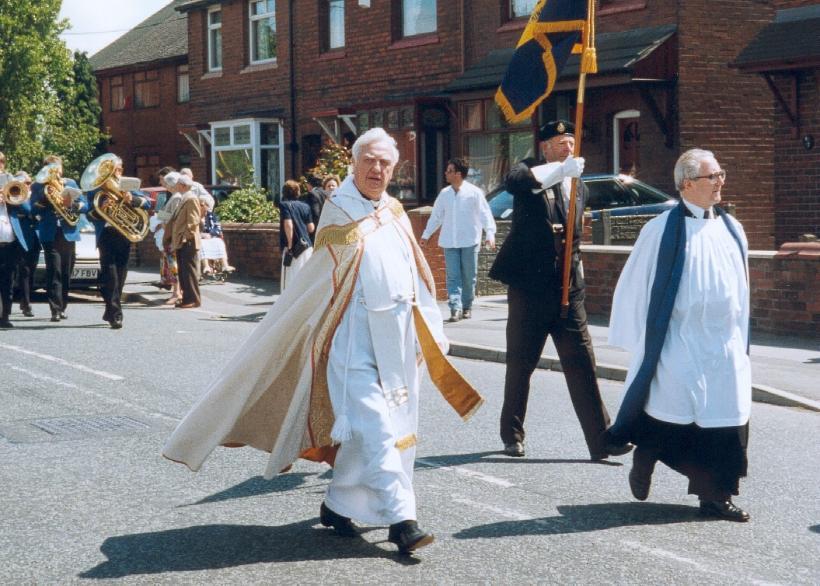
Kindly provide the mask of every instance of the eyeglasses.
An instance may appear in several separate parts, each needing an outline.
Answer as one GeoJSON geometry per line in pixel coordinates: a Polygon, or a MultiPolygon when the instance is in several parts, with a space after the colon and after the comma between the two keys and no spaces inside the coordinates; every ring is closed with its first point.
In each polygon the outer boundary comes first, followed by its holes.
{"type": "Polygon", "coordinates": [[[718,179],[725,181],[726,177],[726,171],[722,170],[708,175],[700,176],[695,177],[694,179],[699,179],[704,178],[708,179],[712,183],[716,183],[718,179]]]}

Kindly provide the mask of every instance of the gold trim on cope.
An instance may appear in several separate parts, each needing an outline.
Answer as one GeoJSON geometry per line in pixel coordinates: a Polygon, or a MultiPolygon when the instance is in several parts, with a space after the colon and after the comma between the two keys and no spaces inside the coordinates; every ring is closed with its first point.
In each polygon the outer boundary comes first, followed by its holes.
{"type": "Polygon", "coordinates": [[[409,448],[415,446],[417,443],[417,438],[415,434],[410,434],[400,439],[395,443],[395,447],[400,451],[404,451],[409,448]]]}

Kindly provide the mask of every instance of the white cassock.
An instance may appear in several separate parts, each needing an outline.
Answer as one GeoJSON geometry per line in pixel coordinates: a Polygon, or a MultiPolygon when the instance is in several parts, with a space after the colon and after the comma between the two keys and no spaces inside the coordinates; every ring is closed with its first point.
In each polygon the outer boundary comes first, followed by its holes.
{"type": "MultiPolygon", "coordinates": [[[[751,404],[751,369],[747,349],[750,308],[747,269],[737,243],[721,219],[702,220],[704,210],[685,201],[697,218],[685,217],[686,243],[684,267],[669,326],[644,412],[656,419],[675,424],[694,424],[704,428],[743,426],[749,419],[751,404]]],[[[629,387],[643,361],[646,320],[660,243],[669,212],[646,223],[620,276],[614,296],[609,329],[609,344],[627,349],[632,354],[625,387],[629,387]]],[[[732,224],[743,241],[744,251],[748,246],[742,226],[730,216],[732,224]]]]}
{"type": "MultiPolygon", "coordinates": [[[[420,285],[411,245],[397,222],[367,236],[353,296],[333,339],[327,368],[328,388],[337,422],[345,418],[349,427],[349,438],[341,442],[326,500],[327,505],[337,513],[368,524],[385,525],[416,518],[416,508],[412,482],[418,413],[419,373],[417,344],[412,312],[413,304],[417,302],[424,313],[436,339],[444,340],[440,315],[428,290],[420,285]]],[[[331,200],[355,220],[374,212],[374,204],[359,194],[351,181],[346,181],[331,200]]],[[[375,209],[383,209],[387,204],[386,195],[379,202],[375,209]]]]}

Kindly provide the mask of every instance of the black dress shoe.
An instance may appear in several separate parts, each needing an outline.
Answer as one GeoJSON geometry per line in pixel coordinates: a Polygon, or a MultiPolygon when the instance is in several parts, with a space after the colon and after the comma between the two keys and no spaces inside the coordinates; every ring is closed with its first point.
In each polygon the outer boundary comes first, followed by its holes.
{"type": "Polygon", "coordinates": [[[640,501],[644,501],[648,498],[650,490],[652,476],[656,460],[652,455],[645,450],[638,448],[633,455],[633,465],[628,477],[631,492],[635,499],[640,501]]]}
{"type": "Polygon", "coordinates": [[[67,315],[65,311],[60,311],[59,314],[60,319],[63,320],[67,319],[67,315]]]}
{"type": "Polygon", "coordinates": [[[34,317],[34,315],[31,309],[29,308],[25,309],[22,309],[22,312],[23,316],[28,317],[34,317]]]}
{"type": "Polygon", "coordinates": [[[399,553],[403,554],[407,554],[433,542],[435,538],[433,534],[421,530],[415,520],[408,520],[390,525],[388,537],[388,541],[397,545],[399,553]]]}
{"type": "Polygon", "coordinates": [[[513,457],[525,457],[525,451],[524,446],[522,442],[515,442],[513,443],[508,443],[504,445],[503,453],[508,456],[513,457]]]}
{"type": "Polygon", "coordinates": [[[122,320],[120,319],[114,319],[109,322],[112,329],[121,329],[123,326],[122,320]]]}
{"type": "Polygon", "coordinates": [[[59,322],[60,320],[60,314],[57,312],[52,312],[51,318],[50,321],[53,322],[59,322]]]}
{"type": "Polygon", "coordinates": [[[338,514],[333,511],[323,502],[320,508],[320,521],[323,526],[328,527],[332,527],[338,535],[348,537],[356,536],[359,534],[351,519],[338,514]]]}
{"type": "Polygon", "coordinates": [[[0,329],[9,329],[14,327],[13,325],[8,318],[2,318],[4,319],[0,319],[0,329]]]}
{"type": "Polygon", "coordinates": [[[602,446],[602,450],[603,451],[591,454],[591,460],[596,461],[604,460],[610,456],[619,456],[627,454],[634,448],[633,444],[627,442],[622,444],[607,443],[602,446]]]}
{"type": "Polygon", "coordinates": [[[745,511],[738,507],[729,498],[725,501],[700,501],[700,514],[703,516],[738,522],[746,522],[750,520],[750,515],[745,511]]]}

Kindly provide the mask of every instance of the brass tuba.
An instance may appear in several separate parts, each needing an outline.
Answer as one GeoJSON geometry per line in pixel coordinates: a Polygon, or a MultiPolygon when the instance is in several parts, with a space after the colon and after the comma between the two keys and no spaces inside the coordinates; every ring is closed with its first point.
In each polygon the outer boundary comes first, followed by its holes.
{"type": "Polygon", "coordinates": [[[128,240],[135,243],[144,239],[149,229],[149,221],[147,212],[143,209],[135,208],[125,202],[123,195],[125,192],[121,189],[117,172],[121,165],[121,159],[112,153],[107,153],[94,160],[86,169],[81,179],[81,188],[85,191],[99,190],[95,195],[93,201],[94,214],[107,222],[128,240]]]}
{"type": "Polygon", "coordinates": [[[30,188],[22,177],[19,176],[5,184],[0,192],[0,201],[4,201],[9,205],[21,205],[30,199],[30,188]]]}
{"type": "Polygon", "coordinates": [[[67,225],[76,226],[80,218],[80,213],[72,210],[65,205],[63,194],[65,188],[62,180],[59,176],[60,165],[54,163],[50,163],[41,169],[34,178],[34,182],[44,184],[44,191],[46,198],[52,206],[54,210],[62,219],[67,225]]]}

